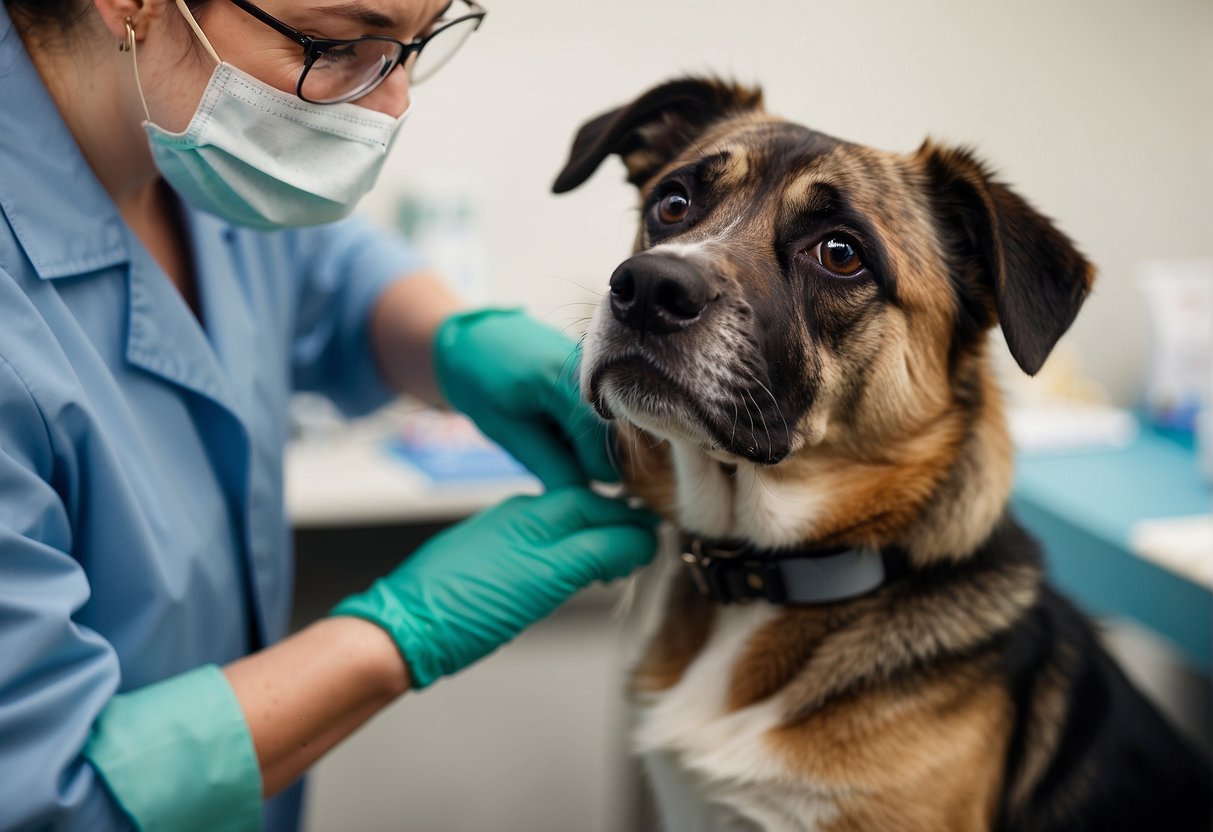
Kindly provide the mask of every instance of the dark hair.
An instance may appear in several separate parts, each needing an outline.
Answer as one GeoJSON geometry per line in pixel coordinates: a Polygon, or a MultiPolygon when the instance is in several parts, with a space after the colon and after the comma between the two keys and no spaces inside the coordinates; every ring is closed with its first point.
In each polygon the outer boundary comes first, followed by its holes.
{"type": "Polygon", "coordinates": [[[86,14],[89,4],[80,0],[3,0],[14,23],[18,30],[41,29],[57,26],[62,30],[74,29],[86,14]]]}
{"type": "MultiPolygon", "coordinates": [[[[87,17],[91,2],[87,0],[3,0],[17,29],[22,32],[36,30],[47,32],[57,30],[62,33],[67,33],[76,29],[87,17]]],[[[191,11],[195,11],[208,4],[211,0],[187,0],[187,5],[191,11]]]]}

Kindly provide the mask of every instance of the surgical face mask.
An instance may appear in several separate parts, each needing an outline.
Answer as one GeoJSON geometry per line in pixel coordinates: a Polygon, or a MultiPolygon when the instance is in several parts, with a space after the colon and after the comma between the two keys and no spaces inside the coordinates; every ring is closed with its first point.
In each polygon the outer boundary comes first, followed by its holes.
{"type": "MultiPolygon", "coordinates": [[[[186,129],[176,134],[147,120],[143,122],[156,166],[172,187],[191,205],[235,224],[265,230],[320,224],[346,217],[374,184],[389,151],[413,104],[398,118],[349,103],[318,106],[270,86],[220,60],[183,3],[179,3],[186,18],[218,64],[186,129]]],[[[127,38],[134,56],[133,30],[127,38]]]]}

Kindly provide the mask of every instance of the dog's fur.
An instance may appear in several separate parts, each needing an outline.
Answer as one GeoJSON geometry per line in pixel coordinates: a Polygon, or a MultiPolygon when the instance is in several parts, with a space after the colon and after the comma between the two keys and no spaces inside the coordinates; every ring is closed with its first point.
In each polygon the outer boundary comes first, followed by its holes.
{"type": "Polygon", "coordinates": [[[660,624],[631,680],[642,709],[636,742],[649,759],[669,829],[872,830],[1207,830],[1210,811],[1209,764],[1179,738],[1105,654],[1084,618],[1045,584],[1039,548],[1007,513],[1013,454],[987,352],[988,331],[997,323],[1021,368],[1034,374],[1070,324],[1091,287],[1094,271],[1066,237],[966,152],[928,142],[907,156],[845,142],[768,115],[758,91],[715,79],[684,79],[663,85],[581,127],[555,191],[576,188],[610,154],[619,154],[644,206],[635,255],[620,269],[679,269],[703,296],[691,305],[652,295],[669,309],[626,317],[632,285],[620,283],[597,310],[585,341],[582,389],[603,416],[614,420],[629,489],[689,533],[773,548],[801,545],[900,546],[909,553],[910,574],[858,599],[816,606],[720,605],[699,593],[686,573],[672,575],[660,624]],[[840,237],[862,255],[862,271],[845,277],[817,244],[840,237]]]}

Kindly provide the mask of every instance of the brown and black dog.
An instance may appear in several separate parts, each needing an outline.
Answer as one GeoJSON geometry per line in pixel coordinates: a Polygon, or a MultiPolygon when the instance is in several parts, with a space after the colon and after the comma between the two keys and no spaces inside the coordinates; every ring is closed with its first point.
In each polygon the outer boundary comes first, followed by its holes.
{"type": "Polygon", "coordinates": [[[647,761],[668,830],[1209,830],[1210,769],[1126,680],[1080,615],[1046,584],[1039,547],[1008,513],[1013,453],[987,348],[989,330],[998,323],[1019,366],[1034,374],[1073,320],[1091,287],[1094,270],[1064,235],[966,152],[928,143],[904,156],[845,142],[767,114],[758,91],[713,79],[685,79],[665,84],[581,127],[555,191],[579,186],[611,154],[620,155],[644,207],[634,255],[617,269],[585,339],[581,388],[602,416],[614,420],[625,482],[684,533],[687,568],[672,568],[661,620],[631,681],[641,707],[636,742],[647,761]]]}

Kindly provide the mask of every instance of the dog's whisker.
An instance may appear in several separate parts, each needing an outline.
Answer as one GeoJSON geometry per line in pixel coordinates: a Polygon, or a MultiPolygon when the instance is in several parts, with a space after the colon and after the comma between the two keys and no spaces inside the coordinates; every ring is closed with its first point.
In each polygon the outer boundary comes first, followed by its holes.
{"type": "MultiPolygon", "coordinates": [[[[565,310],[571,307],[589,307],[593,309],[597,307],[597,303],[593,303],[585,301],[571,301],[560,305],[548,311],[544,318],[549,321],[565,310]]],[[[592,312],[588,315],[583,314],[577,316],[576,322],[587,322],[592,319],[592,312]]]]}
{"type": "MultiPolygon", "coordinates": [[[[544,408],[547,413],[554,413],[553,404],[557,396],[561,381],[565,378],[565,372],[569,373],[568,378],[575,382],[575,369],[570,367],[570,361],[573,361],[577,352],[575,350],[570,352],[562,364],[557,374],[557,378],[552,385],[545,403],[544,408]]],[[[585,334],[576,342],[580,345],[584,340],[585,334]]]]}
{"type": "Polygon", "coordinates": [[[766,436],[768,450],[772,449],[773,444],[768,425],[762,417],[761,409],[760,407],[750,392],[746,389],[745,394],[749,400],[753,403],[760,423],[763,425],[766,436]]]}
{"type": "Polygon", "coordinates": [[[602,298],[603,290],[589,287],[569,278],[559,275],[550,275],[550,277],[560,280],[589,293],[596,298],[602,298]]]}
{"type": "Polygon", "coordinates": [[[735,447],[735,441],[736,429],[739,415],[737,402],[734,399],[734,416],[731,429],[730,442],[730,447],[735,447]]]}
{"type": "MultiPolygon", "coordinates": [[[[569,329],[576,327],[583,326],[588,323],[591,319],[590,317],[581,317],[571,322],[560,329],[560,333],[567,335],[569,329]]],[[[586,337],[584,332],[578,340],[579,343],[586,337]]]]}
{"type": "MultiPolygon", "coordinates": [[[[639,461],[639,468],[644,469],[647,464],[643,454],[639,453],[639,439],[634,431],[628,431],[628,440],[630,448],[631,459],[639,461]]],[[[641,473],[646,476],[652,472],[646,470],[642,470],[641,473]]]]}
{"type": "Polygon", "coordinates": [[[777,414],[779,414],[785,433],[790,439],[791,433],[787,420],[778,401],[771,390],[762,380],[757,377],[757,374],[752,373],[752,379],[770,398],[777,414]]]}
{"type": "MultiPolygon", "coordinates": [[[[640,469],[643,476],[651,476],[654,472],[648,465],[647,454],[639,453],[640,436],[635,431],[631,431],[629,437],[632,447],[632,453],[634,458],[641,460],[640,465],[640,469]]],[[[648,447],[650,451],[656,448],[657,439],[648,447]]]]}
{"type": "Polygon", "coordinates": [[[750,423],[751,434],[756,435],[756,426],[754,420],[753,414],[751,414],[749,407],[749,403],[744,400],[741,400],[741,404],[744,408],[750,423]]]}
{"type": "Polygon", "coordinates": [[[795,504],[797,501],[781,495],[775,491],[766,483],[761,474],[761,469],[756,467],[754,470],[755,477],[770,497],[779,502],[790,504],[795,504]]]}

